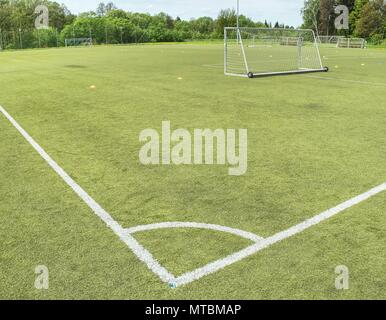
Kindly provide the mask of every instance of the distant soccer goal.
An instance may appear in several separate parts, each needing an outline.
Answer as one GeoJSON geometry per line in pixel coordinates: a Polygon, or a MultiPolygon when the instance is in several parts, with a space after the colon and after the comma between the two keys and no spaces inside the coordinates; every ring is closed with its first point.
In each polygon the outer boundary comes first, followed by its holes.
{"type": "Polygon", "coordinates": [[[362,38],[339,38],[337,44],[337,48],[355,48],[364,49],[366,46],[366,40],[362,38]]]}
{"type": "Polygon", "coordinates": [[[319,43],[324,44],[337,44],[339,39],[341,38],[345,38],[342,36],[325,36],[319,35],[318,38],[319,43]]]}
{"type": "Polygon", "coordinates": [[[289,46],[302,46],[303,44],[303,40],[305,40],[301,37],[281,37],[280,41],[280,45],[289,46]]]}
{"type": "Polygon", "coordinates": [[[224,59],[224,69],[225,75],[246,77],[250,78],[262,76],[278,75],[313,72],[327,72],[329,68],[323,67],[319,49],[313,30],[305,30],[262,28],[231,28],[225,28],[224,35],[225,46],[224,59]]]}
{"type": "Polygon", "coordinates": [[[92,38],[68,38],[70,39],[65,39],[65,46],[68,47],[77,47],[88,46],[92,46],[93,43],[92,38]]]}

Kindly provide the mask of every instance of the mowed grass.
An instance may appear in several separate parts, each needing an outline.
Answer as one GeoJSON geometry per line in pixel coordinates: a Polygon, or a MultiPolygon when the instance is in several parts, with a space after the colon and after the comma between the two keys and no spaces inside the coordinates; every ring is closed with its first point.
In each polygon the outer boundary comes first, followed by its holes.
{"type": "MultiPolygon", "coordinates": [[[[222,76],[223,45],[170,44],[151,46],[126,46],[4,52],[0,54],[0,103],[74,179],[124,227],[172,221],[210,223],[245,230],[267,238],[386,181],[386,51],[321,48],[324,64],[330,67],[330,73],[277,77],[250,80],[222,76]],[[173,128],[248,129],[248,173],[241,177],[228,176],[228,166],[142,166],[137,156],[142,145],[137,137],[146,128],[160,129],[163,120],[171,121],[173,128]]],[[[385,206],[386,194],[381,194],[311,229],[214,274],[186,286],[173,290],[159,280],[90,210],[48,166],[2,115],[0,117],[0,298],[96,299],[308,299],[386,299],[385,206]],[[335,291],[335,268],[339,265],[349,266],[351,276],[350,291],[335,291]],[[50,271],[50,290],[38,291],[34,287],[36,265],[46,265],[50,271]]],[[[178,275],[228,255],[249,245],[248,241],[230,235],[198,230],[163,230],[135,235],[170,271],[178,275]]]]}

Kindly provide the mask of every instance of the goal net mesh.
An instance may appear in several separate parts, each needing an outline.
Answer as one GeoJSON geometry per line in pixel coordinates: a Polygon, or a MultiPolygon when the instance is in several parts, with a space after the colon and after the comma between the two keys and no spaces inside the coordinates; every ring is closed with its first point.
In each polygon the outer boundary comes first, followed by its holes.
{"type": "Polygon", "coordinates": [[[65,39],[65,46],[68,47],[77,47],[86,46],[90,46],[93,44],[92,39],[93,38],[68,38],[70,39],[65,39]]]}
{"type": "Polygon", "coordinates": [[[318,38],[319,43],[324,44],[337,44],[337,43],[340,38],[345,38],[341,36],[327,36],[319,35],[318,38]]]}
{"type": "Polygon", "coordinates": [[[264,75],[323,71],[327,71],[323,68],[317,42],[313,30],[276,29],[262,28],[225,28],[225,74],[230,75],[234,75],[245,76],[251,73],[255,76],[264,75]]]}
{"type": "Polygon", "coordinates": [[[365,48],[366,44],[366,40],[362,38],[340,38],[337,43],[337,47],[340,48],[358,48],[362,49],[365,48]]]}

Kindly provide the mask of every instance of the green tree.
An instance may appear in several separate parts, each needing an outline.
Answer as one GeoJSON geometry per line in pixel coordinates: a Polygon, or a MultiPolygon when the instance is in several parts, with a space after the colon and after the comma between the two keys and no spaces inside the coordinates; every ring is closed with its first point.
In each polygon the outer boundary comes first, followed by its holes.
{"type": "Polygon", "coordinates": [[[214,20],[210,17],[201,17],[197,19],[192,19],[190,22],[191,30],[196,33],[199,33],[203,35],[207,35],[211,34],[214,30],[215,24],[214,20]]]}
{"type": "Polygon", "coordinates": [[[382,0],[373,0],[366,3],[363,7],[361,15],[356,24],[356,34],[361,37],[366,38],[371,38],[377,42],[385,38],[386,16],[386,3],[382,0]]]}
{"type": "Polygon", "coordinates": [[[356,0],[354,6],[354,7],[350,14],[350,26],[353,34],[357,35],[356,28],[357,23],[360,18],[361,18],[364,6],[370,1],[368,0],[356,0]]]}
{"type": "Polygon", "coordinates": [[[114,3],[110,2],[106,4],[104,3],[99,3],[98,6],[96,10],[96,14],[99,16],[103,16],[107,15],[110,11],[117,9],[117,8],[114,3]]]}
{"type": "Polygon", "coordinates": [[[250,18],[243,15],[240,15],[239,18],[240,27],[255,27],[257,24],[251,19],[250,18]]]}
{"type": "Polygon", "coordinates": [[[237,15],[235,10],[233,9],[227,9],[225,10],[221,10],[216,21],[216,32],[219,36],[224,34],[224,28],[227,27],[236,27],[237,23],[237,15]]]}
{"type": "Polygon", "coordinates": [[[307,29],[311,29],[313,30],[319,35],[320,13],[320,1],[318,0],[305,0],[303,10],[302,8],[303,22],[302,28],[307,29]]]}
{"type": "Polygon", "coordinates": [[[8,0],[1,0],[0,3],[0,29],[3,30],[11,30],[12,28],[12,20],[11,18],[12,8],[8,0]]]}
{"type": "Polygon", "coordinates": [[[319,13],[319,21],[318,26],[320,35],[330,35],[331,33],[335,33],[334,30],[334,20],[335,15],[334,14],[335,0],[320,0],[319,13]]]}

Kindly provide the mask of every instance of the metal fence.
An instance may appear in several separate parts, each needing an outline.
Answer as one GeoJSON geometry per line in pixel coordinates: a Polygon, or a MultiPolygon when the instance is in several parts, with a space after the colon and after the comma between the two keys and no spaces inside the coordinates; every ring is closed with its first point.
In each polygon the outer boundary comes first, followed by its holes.
{"type": "MultiPolygon", "coordinates": [[[[17,29],[4,31],[0,29],[0,50],[10,50],[36,48],[63,47],[65,46],[65,39],[74,38],[91,38],[94,44],[131,44],[151,42],[153,41],[148,30],[137,28],[133,28],[129,29],[120,27],[110,26],[103,26],[97,29],[74,28],[70,28],[60,31],[54,28],[44,29],[37,29],[25,30],[17,29]]],[[[168,41],[174,41],[171,37],[168,41]]]]}
{"type": "Polygon", "coordinates": [[[58,47],[63,45],[59,32],[55,29],[39,30],[35,29],[31,30],[22,30],[18,30],[6,31],[0,30],[0,47],[2,50],[13,49],[40,48],[54,47],[58,47]]]}

